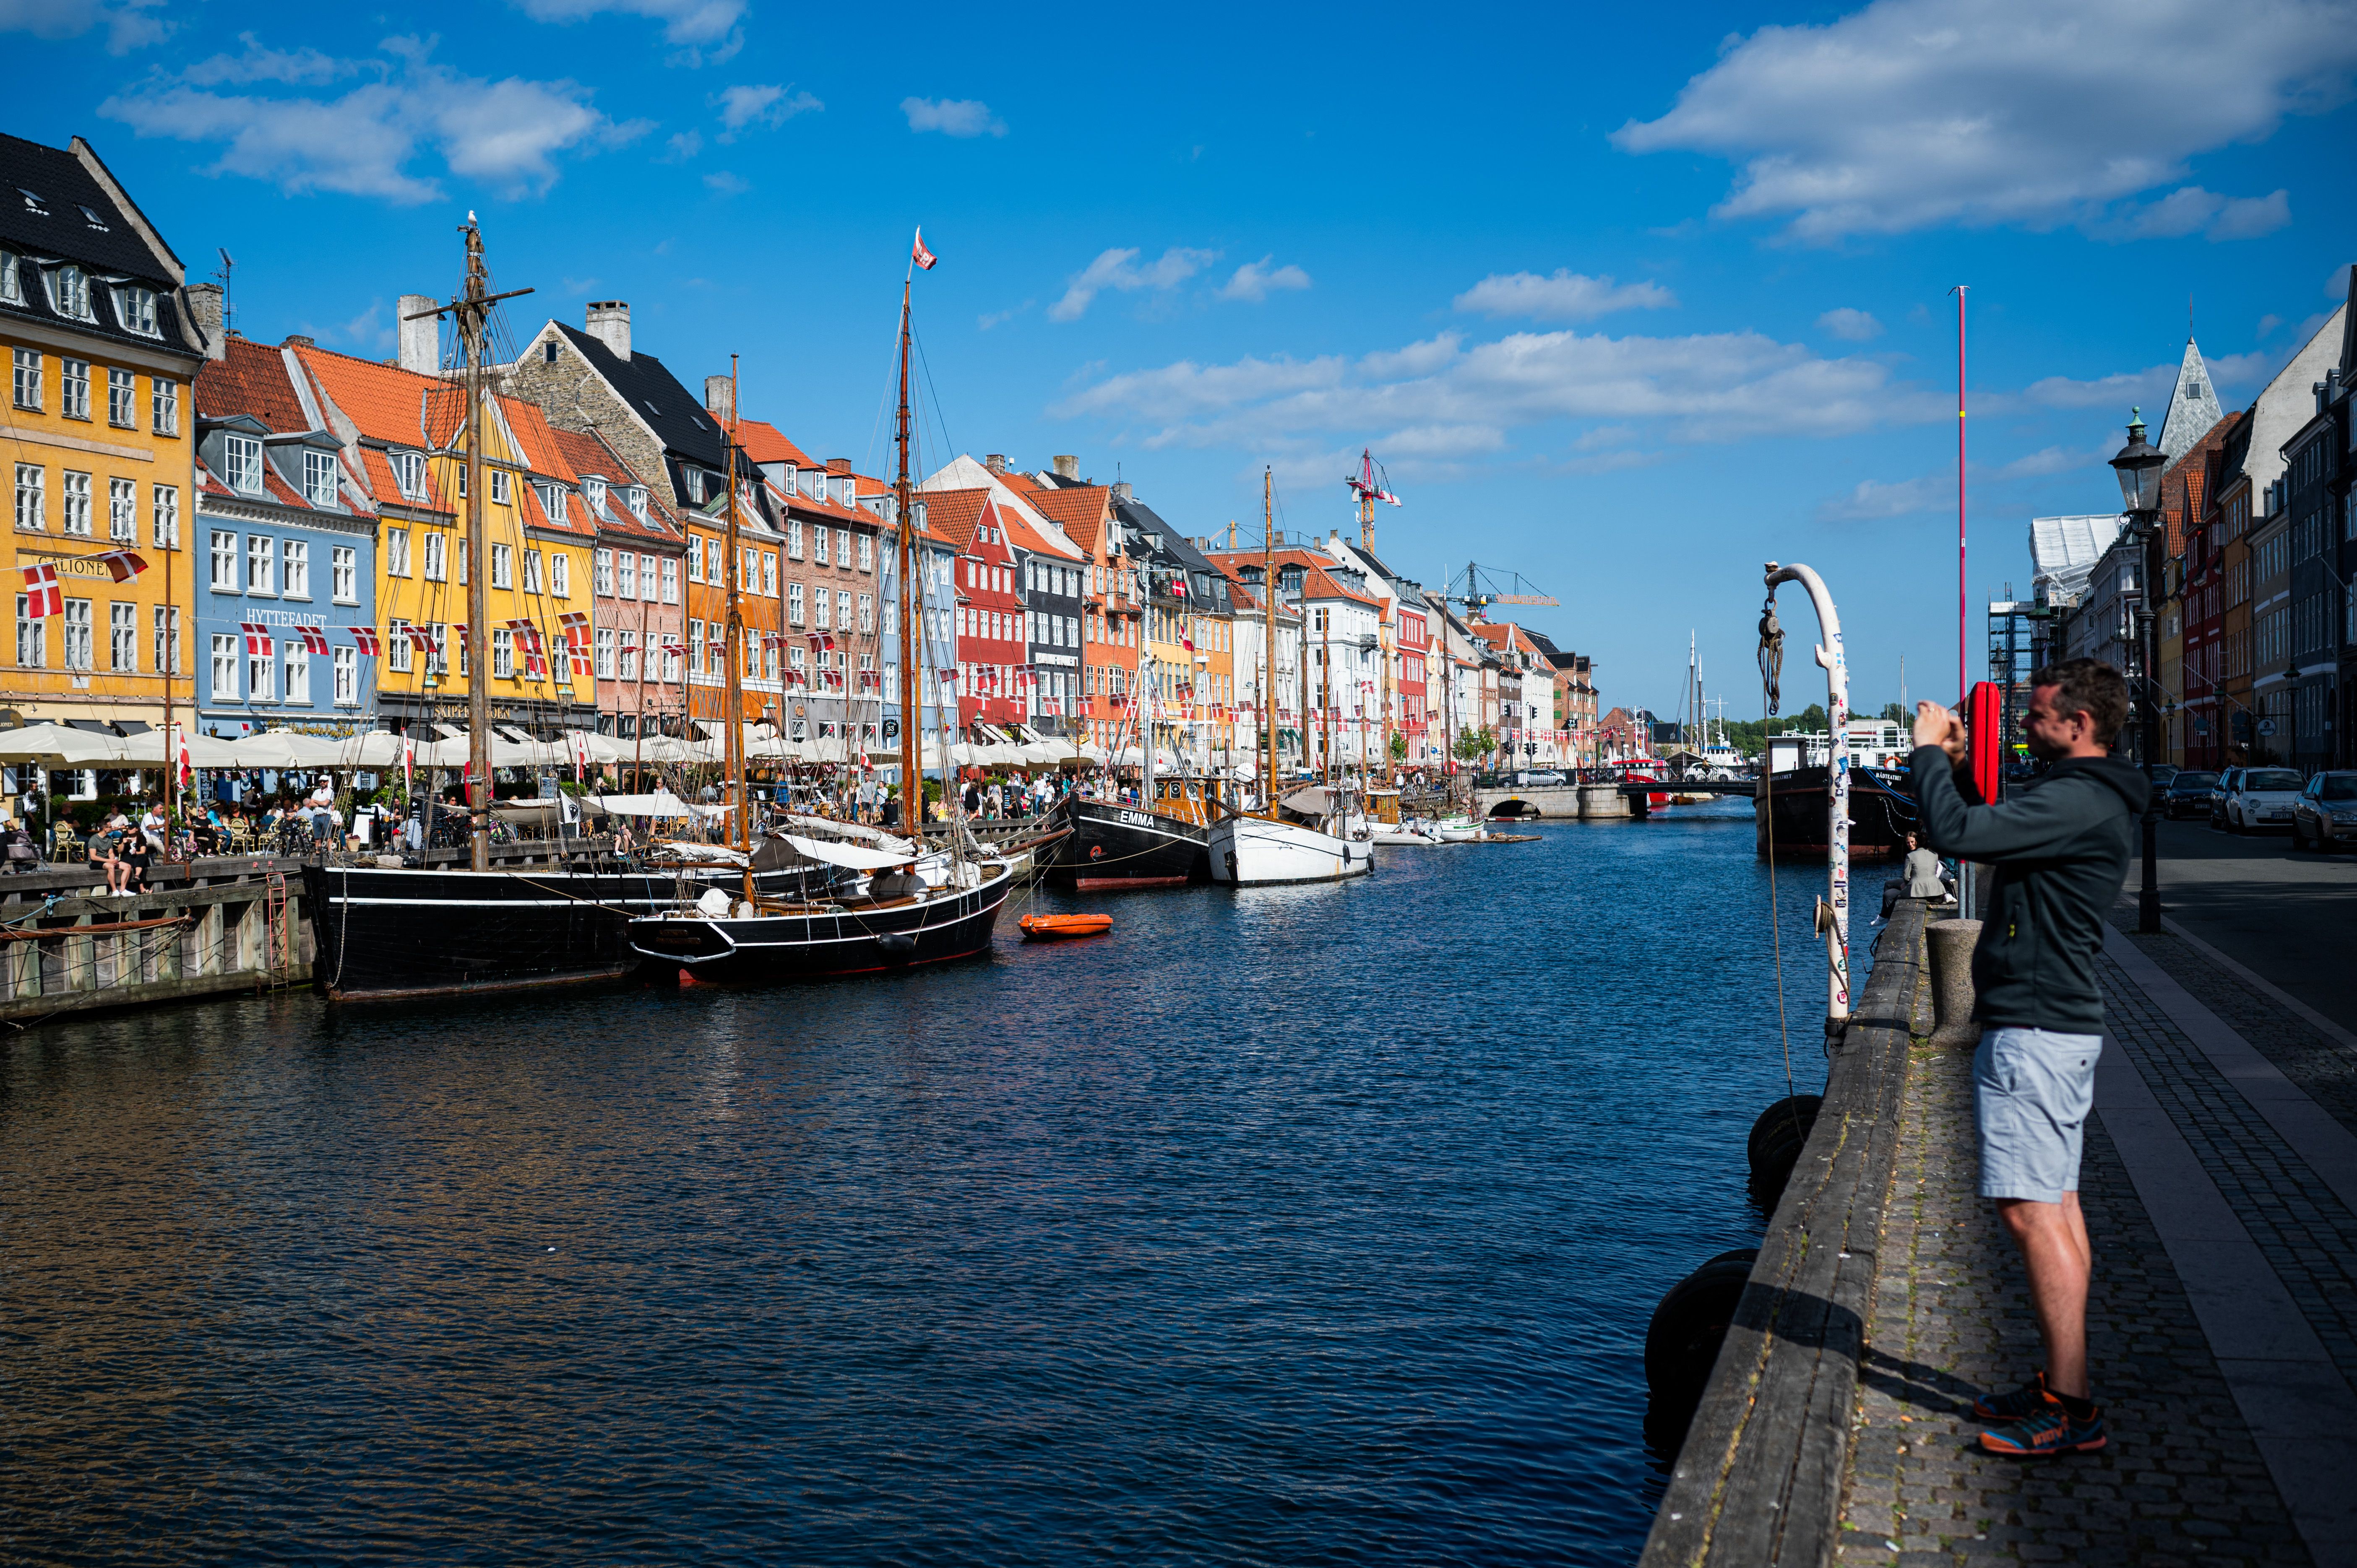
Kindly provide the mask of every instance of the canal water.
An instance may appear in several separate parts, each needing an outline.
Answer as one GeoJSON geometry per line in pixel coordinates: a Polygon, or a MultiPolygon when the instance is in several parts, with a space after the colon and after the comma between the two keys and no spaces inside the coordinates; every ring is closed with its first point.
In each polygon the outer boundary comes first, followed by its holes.
{"type": "MultiPolygon", "coordinates": [[[[306,994],[59,1024],[0,1042],[0,1558],[49,1562],[1628,1563],[1647,1530],[1663,1460],[1646,1447],[1641,1339],[1659,1294],[1701,1259],[1759,1236],[1742,1153],[1753,1115],[1782,1092],[1765,870],[1753,860],[1748,801],[1674,810],[1664,822],[1549,825],[1535,844],[1385,852],[1376,877],[1342,887],[1056,899],[1114,912],[1114,935],[1085,945],[1027,947],[1006,927],[995,958],[931,973],[761,994],[693,988],[443,1007],[331,1010],[306,994]]],[[[1821,1087],[1822,959],[1808,932],[1820,871],[1779,874],[1795,1079],[1821,1087]]],[[[1864,874],[1861,950],[1881,876],[1864,874]]]]}

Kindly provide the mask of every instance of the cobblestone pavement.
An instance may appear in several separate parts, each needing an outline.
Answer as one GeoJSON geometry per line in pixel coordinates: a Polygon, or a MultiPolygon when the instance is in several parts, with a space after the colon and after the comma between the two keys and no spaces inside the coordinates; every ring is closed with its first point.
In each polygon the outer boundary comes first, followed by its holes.
{"type": "Polygon", "coordinates": [[[1969,1051],[1917,1047],[1905,1101],[1902,1142],[1878,1263],[1877,1295],[1846,1497],[1841,1562],[1926,1564],[2034,1562],[2148,1565],[2309,1563],[2166,1253],[2106,1133],[2090,1123],[2081,1185],[2096,1259],[2089,1327],[2098,1398],[2106,1405],[2113,1442],[2104,1452],[2029,1465],[1981,1454],[1968,1408],[1978,1391],[2018,1385],[2039,1359],[2038,1337],[2017,1254],[1975,1187],[1969,1051]]]}

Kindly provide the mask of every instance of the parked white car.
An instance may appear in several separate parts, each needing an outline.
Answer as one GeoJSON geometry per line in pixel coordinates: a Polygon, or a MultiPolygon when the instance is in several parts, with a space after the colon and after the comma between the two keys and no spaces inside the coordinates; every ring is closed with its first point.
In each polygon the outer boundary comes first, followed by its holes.
{"type": "Polygon", "coordinates": [[[2286,768],[2250,768],[2238,770],[2227,789],[2221,814],[2229,832],[2291,831],[2295,807],[2305,782],[2298,773],[2286,768]]]}

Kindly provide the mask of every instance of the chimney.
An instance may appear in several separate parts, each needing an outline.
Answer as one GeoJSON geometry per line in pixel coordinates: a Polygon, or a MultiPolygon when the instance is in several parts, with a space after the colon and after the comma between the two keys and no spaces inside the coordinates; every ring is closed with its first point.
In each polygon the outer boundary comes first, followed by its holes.
{"type": "Polygon", "coordinates": [[[1006,459],[1003,454],[990,454],[985,458],[985,467],[995,475],[1004,475],[1006,471],[1006,459]]]}
{"type": "Polygon", "coordinates": [[[600,340],[619,359],[628,362],[631,358],[631,333],[630,307],[626,301],[589,302],[587,308],[586,329],[589,335],[600,340]]]}
{"type": "Polygon", "coordinates": [[[1133,487],[1127,481],[1116,481],[1111,488],[1113,496],[1117,501],[1127,502],[1134,499],[1133,487]]]}
{"type": "Polygon", "coordinates": [[[299,334],[289,334],[284,340],[283,347],[307,349],[317,347],[315,339],[310,336],[299,334]]]}
{"type": "Polygon", "coordinates": [[[191,320],[204,338],[207,358],[220,361],[225,355],[224,292],[221,285],[207,283],[188,286],[186,291],[191,320]]]}
{"type": "Polygon", "coordinates": [[[825,467],[829,473],[838,475],[849,475],[853,472],[852,460],[846,457],[832,457],[825,460],[825,467]]]}
{"type": "Polygon", "coordinates": [[[418,313],[434,311],[438,302],[429,295],[412,294],[401,295],[398,302],[398,363],[402,370],[425,375],[438,374],[440,359],[438,321],[433,315],[418,313]]]}
{"type": "Polygon", "coordinates": [[[1077,455],[1058,455],[1051,457],[1051,465],[1054,472],[1060,478],[1077,481],[1080,478],[1077,455]]]}
{"type": "Polygon", "coordinates": [[[732,379],[727,376],[715,375],[705,378],[705,407],[715,418],[725,425],[735,424],[732,379]]]}

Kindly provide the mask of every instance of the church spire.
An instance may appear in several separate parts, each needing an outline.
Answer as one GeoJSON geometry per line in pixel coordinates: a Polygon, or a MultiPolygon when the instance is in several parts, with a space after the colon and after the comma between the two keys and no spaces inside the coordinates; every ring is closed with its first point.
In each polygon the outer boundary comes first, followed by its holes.
{"type": "Polygon", "coordinates": [[[2172,463],[2190,450],[2224,416],[2196,342],[2190,335],[2158,444],[2172,463]]]}

